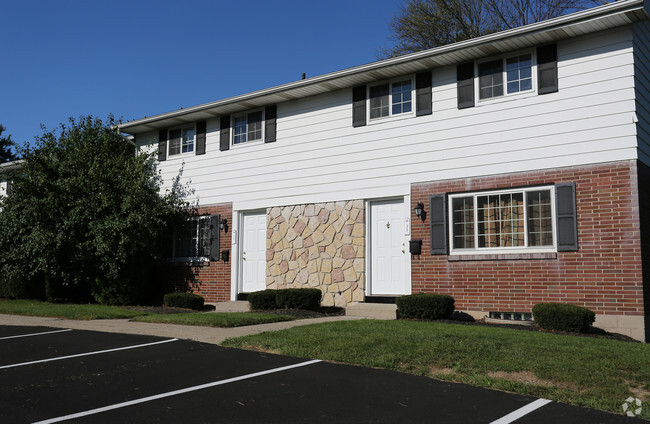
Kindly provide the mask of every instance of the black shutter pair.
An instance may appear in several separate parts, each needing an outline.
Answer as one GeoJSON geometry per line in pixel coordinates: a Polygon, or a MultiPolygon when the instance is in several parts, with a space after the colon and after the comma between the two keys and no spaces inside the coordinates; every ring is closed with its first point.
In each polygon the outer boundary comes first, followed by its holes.
{"type": "MultiPolygon", "coordinates": [[[[555,43],[537,48],[538,89],[538,94],[546,94],[558,91],[557,60],[557,47],[555,43]]],[[[475,106],[474,81],[474,62],[468,62],[457,66],[457,95],[458,109],[470,108],[475,106]]]]}
{"type": "MultiPolygon", "coordinates": [[[[577,216],[575,182],[555,184],[556,206],[556,219],[557,251],[561,252],[578,251],[577,216]]],[[[448,251],[447,223],[446,214],[447,208],[445,194],[437,194],[430,196],[430,227],[431,255],[446,255],[448,251]]]]}
{"type": "MultiPolygon", "coordinates": [[[[264,142],[267,143],[275,142],[277,138],[277,105],[272,105],[265,108],[265,120],[264,124],[265,128],[265,135],[264,142]]],[[[220,118],[220,150],[223,151],[229,150],[230,144],[230,132],[231,118],[229,114],[220,118]]]]}
{"type": "MultiPolygon", "coordinates": [[[[195,154],[200,155],[205,154],[206,150],[206,129],[207,125],[205,120],[201,121],[196,121],[196,145],[195,154]]],[[[167,156],[168,133],[168,129],[160,129],[158,136],[158,161],[165,161],[167,156]]]]}
{"type": "MultiPolygon", "coordinates": [[[[432,71],[428,71],[416,74],[416,94],[415,98],[416,116],[432,115],[432,71]]],[[[367,89],[366,85],[353,87],[352,94],[352,110],[352,120],[353,127],[365,126],[367,122],[366,113],[366,93],[367,89]]]]}

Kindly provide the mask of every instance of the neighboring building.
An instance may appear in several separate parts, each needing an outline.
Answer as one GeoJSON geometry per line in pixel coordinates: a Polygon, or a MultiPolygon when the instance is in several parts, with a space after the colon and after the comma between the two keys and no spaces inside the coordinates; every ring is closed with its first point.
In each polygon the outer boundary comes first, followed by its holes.
{"type": "Polygon", "coordinates": [[[180,182],[190,183],[201,214],[176,234],[173,251],[180,279],[190,261],[194,266],[194,289],[209,301],[227,301],[264,288],[317,287],[323,291],[323,305],[341,305],[421,292],[452,294],[458,309],[478,317],[506,313],[529,314],[536,303],[553,301],[582,305],[597,312],[597,326],[647,340],[650,327],[650,218],[649,32],[648,12],[642,0],[622,0],[600,7],[519,28],[122,124],[119,130],[135,136],[136,145],[157,149],[161,174],[169,187],[180,173],[180,182]],[[410,254],[410,244],[422,254],[410,254]],[[414,214],[423,205],[422,219],[414,214]]]}
{"type": "Polygon", "coordinates": [[[0,197],[8,195],[11,191],[11,187],[12,183],[8,176],[8,172],[20,169],[22,166],[23,160],[18,160],[9,162],[0,163],[0,197]]]}

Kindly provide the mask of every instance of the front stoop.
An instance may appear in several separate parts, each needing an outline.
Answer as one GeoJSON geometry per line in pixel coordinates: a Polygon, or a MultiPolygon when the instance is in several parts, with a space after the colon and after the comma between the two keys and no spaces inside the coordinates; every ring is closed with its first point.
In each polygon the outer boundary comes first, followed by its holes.
{"type": "Polygon", "coordinates": [[[366,303],[349,303],[346,308],[346,316],[369,318],[369,319],[390,320],[395,320],[396,316],[397,306],[394,304],[366,303]]]}
{"type": "Polygon", "coordinates": [[[211,303],[215,308],[214,312],[249,312],[249,301],[228,301],[226,302],[211,303]]]}

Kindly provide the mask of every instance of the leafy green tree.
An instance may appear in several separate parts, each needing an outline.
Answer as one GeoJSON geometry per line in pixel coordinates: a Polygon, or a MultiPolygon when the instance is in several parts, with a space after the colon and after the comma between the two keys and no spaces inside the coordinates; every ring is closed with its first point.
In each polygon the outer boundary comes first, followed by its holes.
{"type": "Polygon", "coordinates": [[[2,137],[2,133],[7,129],[4,126],[0,125],[0,163],[4,163],[18,159],[18,158],[11,150],[16,148],[16,144],[11,139],[11,135],[5,136],[7,137],[2,137]]]}
{"type": "Polygon", "coordinates": [[[396,44],[391,48],[380,48],[378,53],[379,57],[391,57],[428,49],[484,35],[498,31],[517,27],[563,15],[609,2],[605,0],[440,0],[406,0],[400,10],[394,16],[390,24],[391,38],[396,44]]]}
{"type": "Polygon", "coordinates": [[[37,147],[23,149],[24,166],[13,177],[12,194],[0,201],[0,276],[7,286],[32,295],[36,292],[53,301],[95,301],[111,304],[130,304],[144,301],[155,282],[156,268],[164,257],[165,239],[174,224],[185,218],[187,206],[178,190],[161,193],[161,182],[153,156],[135,152],[134,145],[118,133],[112,115],[105,121],[88,116],[61,125],[58,131],[48,131],[37,140],[37,147]]]}

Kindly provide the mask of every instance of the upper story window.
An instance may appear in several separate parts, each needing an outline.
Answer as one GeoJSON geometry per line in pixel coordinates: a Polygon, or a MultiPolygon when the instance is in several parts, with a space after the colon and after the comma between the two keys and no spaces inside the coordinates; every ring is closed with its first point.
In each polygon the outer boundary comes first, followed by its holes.
{"type": "Polygon", "coordinates": [[[256,111],[240,116],[235,116],[232,123],[233,129],[233,145],[243,144],[244,143],[263,139],[263,111],[256,111]]]}
{"type": "Polygon", "coordinates": [[[196,131],[194,125],[186,127],[169,130],[169,154],[170,156],[193,152],[194,148],[196,131]]]}
{"type": "Polygon", "coordinates": [[[494,251],[530,249],[548,250],[554,248],[554,187],[535,188],[487,193],[475,193],[454,195],[450,195],[450,230],[452,251],[494,251]]]}
{"type": "Polygon", "coordinates": [[[413,107],[412,103],[413,95],[413,83],[411,79],[407,79],[371,86],[369,88],[369,98],[370,120],[374,119],[412,112],[413,107]]]}
{"type": "Polygon", "coordinates": [[[505,94],[512,94],[533,89],[532,72],[532,54],[523,54],[485,62],[478,63],[479,99],[486,99],[503,96],[505,94]]]}

